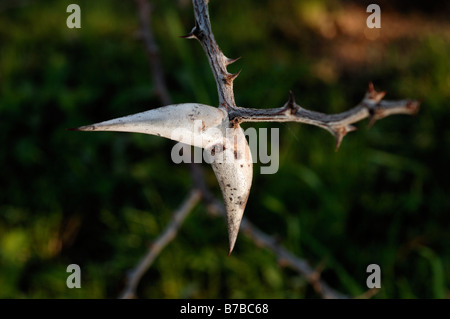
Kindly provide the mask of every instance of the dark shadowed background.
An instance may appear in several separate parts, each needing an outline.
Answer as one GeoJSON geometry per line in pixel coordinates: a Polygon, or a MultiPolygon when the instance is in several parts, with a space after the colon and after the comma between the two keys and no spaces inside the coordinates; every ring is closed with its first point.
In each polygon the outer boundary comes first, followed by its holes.
{"type": "MultiPolygon", "coordinates": [[[[297,124],[259,124],[254,126],[280,128],[280,168],[275,175],[260,175],[258,163],[245,216],[298,256],[323,269],[322,278],[333,287],[354,297],[366,292],[367,265],[377,263],[382,269],[382,288],[374,298],[448,298],[450,294],[450,127],[450,4],[419,1],[381,1],[381,30],[369,30],[366,25],[368,1],[210,0],[211,22],[217,40],[226,56],[243,58],[228,68],[233,72],[243,70],[235,82],[236,101],[241,106],[262,108],[283,106],[291,89],[300,105],[326,113],[342,112],[360,102],[370,80],[378,90],[387,90],[386,99],[414,98],[423,100],[419,116],[393,116],[380,121],[368,131],[367,120],[357,124],[359,130],[346,136],[338,153],[334,151],[334,137],[320,128],[297,124]]],[[[187,165],[174,165],[169,155],[174,142],[154,136],[111,132],[97,133],[73,132],[64,130],[162,106],[154,93],[145,50],[137,37],[138,23],[135,1],[4,1],[0,2],[0,298],[115,298],[122,291],[125,276],[171,219],[172,213],[187,195],[192,183],[187,165]],[[66,266],[79,263],[82,273],[82,289],[66,288],[66,266]],[[81,8],[82,29],[66,28],[67,4],[76,2],[81,8]]],[[[304,277],[276,262],[274,255],[240,235],[233,253],[227,258],[228,241],[224,219],[210,217],[202,203],[192,211],[175,240],[162,252],[139,286],[138,295],[143,298],[309,298],[317,296],[304,277]]],[[[191,1],[154,1],[152,24],[159,46],[170,92],[175,103],[194,102],[217,105],[216,85],[200,43],[178,38],[190,31],[194,23],[191,1]]],[[[211,168],[205,164],[208,186],[220,197],[220,191],[211,168]]]]}

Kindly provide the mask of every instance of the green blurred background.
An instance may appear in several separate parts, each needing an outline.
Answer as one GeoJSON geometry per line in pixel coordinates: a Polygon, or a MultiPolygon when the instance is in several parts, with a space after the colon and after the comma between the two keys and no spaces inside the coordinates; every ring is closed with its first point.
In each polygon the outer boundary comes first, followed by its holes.
{"type": "MultiPolygon", "coordinates": [[[[334,151],[334,137],[320,128],[296,124],[259,124],[255,127],[280,127],[280,166],[277,175],[259,175],[259,164],[255,165],[253,186],[245,215],[262,230],[273,236],[294,254],[324,268],[322,278],[337,290],[355,297],[366,292],[367,265],[377,263],[382,269],[382,290],[373,298],[448,298],[450,294],[450,179],[448,166],[450,161],[450,39],[449,4],[416,1],[380,1],[382,29],[378,32],[365,27],[367,1],[212,0],[210,4],[212,26],[217,40],[226,56],[243,58],[228,68],[231,72],[243,71],[235,82],[236,103],[249,107],[281,107],[292,89],[299,104],[307,108],[328,113],[344,111],[360,102],[370,80],[378,89],[387,91],[386,99],[416,98],[423,101],[419,116],[393,116],[380,121],[368,131],[367,120],[357,124],[360,129],[345,138],[339,152],[334,151]]],[[[4,0],[0,2],[0,144],[1,185],[0,194],[0,298],[116,298],[124,285],[124,278],[171,219],[171,215],[188,193],[192,183],[187,165],[177,165],[170,161],[171,140],[141,134],[72,132],[64,130],[162,106],[154,93],[145,50],[137,37],[138,23],[135,1],[20,1],[4,0]],[[66,7],[71,2],[81,6],[82,29],[66,28],[66,7]],[[82,289],[66,288],[66,266],[73,263],[81,265],[82,289]]],[[[318,298],[303,276],[278,264],[272,252],[257,247],[241,233],[233,254],[228,258],[225,220],[211,217],[201,203],[192,211],[175,240],[160,255],[139,286],[138,297],[147,298],[318,298]]],[[[216,86],[204,53],[197,42],[178,38],[194,26],[191,1],[155,1],[152,21],[173,102],[198,102],[217,106],[216,86]]],[[[220,197],[220,191],[211,168],[204,165],[211,190],[220,197]]]]}

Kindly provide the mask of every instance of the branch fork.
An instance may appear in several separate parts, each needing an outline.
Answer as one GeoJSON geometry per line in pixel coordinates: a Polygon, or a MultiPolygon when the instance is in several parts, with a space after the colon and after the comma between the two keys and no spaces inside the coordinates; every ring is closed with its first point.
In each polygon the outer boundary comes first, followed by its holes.
{"type": "MultiPolygon", "coordinates": [[[[210,66],[216,82],[219,101],[219,108],[226,110],[229,122],[236,129],[240,129],[240,123],[245,122],[298,122],[317,126],[327,130],[336,138],[336,150],[338,150],[344,137],[349,133],[357,129],[353,124],[365,118],[370,117],[369,125],[373,125],[375,121],[393,114],[417,114],[420,102],[413,100],[383,101],[386,92],[377,92],[371,82],[369,88],[362,101],[350,110],[336,114],[326,114],[305,109],[296,103],[292,91],[290,91],[288,101],[280,108],[259,109],[240,107],[236,106],[233,88],[233,83],[240,72],[232,74],[227,71],[227,66],[239,59],[229,59],[222,52],[214,38],[210,22],[207,0],[192,0],[195,19],[195,27],[183,38],[190,39],[197,39],[206,53],[210,66]]],[[[230,253],[235,241],[235,237],[230,243],[230,253]]],[[[224,199],[226,204],[227,200],[224,192],[224,199]]],[[[222,182],[219,177],[219,185],[222,182]]],[[[230,223],[228,228],[230,233],[230,223]]]]}
{"type": "MultiPolygon", "coordinates": [[[[303,109],[296,103],[292,91],[289,92],[289,99],[281,108],[264,110],[239,108],[235,105],[233,91],[233,82],[240,72],[233,75],[225,71],[228,65],[239,60],[226,58],[216,44],[211,30],[207,5],[209,1],[193,0],[196,25],[189,34],[182,37],[188,39],[198,39],[204,48],[213,71],[219,94],[219,109],[222,115],[213,111],[214,107],[206,106],[200,107],[204,111],[198,111],[198,107],[182,105],[175,106],[177,111],[192,109],[187,116],[193,121],[195,117],[212,111],[215,117],[220,118],[222,128],[231,127],[238,133],[240,128],[239,124],[244,121],[295,121],[318,126],[326,129],[335,136],[338,148],[346,134],[357,129],[351,124],[369,116],[371,126],[377,120],[392,114],[416,114],[420,103],[414,100],[396,101],[382,101],[386,92],[377,92],[372,83],[360,104],[353,109],[340,114],[328,115],[303,109]]],[[[222,215],[227,218],[230,246],[229,253],[231,253],[240,227],[244,233],[259,247],[265,247],[276,255],[281,266],[289,266],[304,276],[318,294],[325,298],[347,298],[349,297],[329,287],[320,277],[321,269],[314,269],[304,260],[292,254],[275,240],[254,226],[242,215],[251,185],[251,176],[248,180],[248,191],[244,197],[236,197],[242,211],[230,220],[230,212],[234,207],[227,204],[227,192],[235,191],[237,187],[232,187],[233,181],[227,182],[225,177],[220,177],[221,172],[218,163],[215,170],[224,198],[226,208],[217,201],[206,186],[201,167],[196,164],[190,164],[194,186],[186,200],[174,214],[172,220],[149,248],[147,253],[135,268],[127,276],[122,298],[135,298],[139,281],[161,251],[176,235],[183,221],[196,204],[202,199],[210,213],[222,215]]],[[[157,94],[164,105],[172,104],[165,82],[158,53],[158,49],[151,30],[149,21],[150,7],[147,0],[136,0],[139,10],[139,17],[142,39],[146,47],[157,94]]],[[[222,152],[230,147],[223,144],[219,147],[217,143],[217,147],[209,148],[210,152],[222,152]]],[[[202,122],[201,131],[218,124],[202,122]]],[[[230,168],[235,175],[239,173],[239,168],[230,168]]],[[[84,128],[94,130],[95,124],[84,128]]],[[[142,121],[142,117],[135,117],[133,121],[138,120],[142,121]]],[[[167,128],[162,120],[163,130],[167,128]]],[[[161,135],[160,129],[154,134],[161,135]]],[[[211,122],[211,117],[205,116],[211,122]]]]}
{"type": "MultiPolygon", "coordinates": [[[[193,0],[195,25],[191,32],[182,38],[197,39],[204,49],[216,81],[219,103],[219,107],[190,103],[171,105],[117,119],[78,128],[77,130],[90,131],[117,131],[136,132],[156,135],[184,142],[183,138],[187,136],[188,144],[198,146],[215,153],[222,152],[229,160],[224,163],[217,161],[211,163],[219,183],[226,207],[229,238],[229,254],[233,250],[252,183],[252,163],[251,156],[240,156],[251,152],[239,124],[243,122],[297,122],[317,126],[327,130],[335,137],[337,150],[348,133],[357,130],[353,124],[366,118],[370,119],[370,126],[378,120],[393,114],[417,114],[420,102],[413,100],[401,100],[393,101],[383,100],[386,92],[377,92],[371,82],[362,102],[345,112],[334,114],[327,114],[309,110],[296,103],[293,93],[290,92],[288,100],[283,106],[277,108],[259,109],[236,106],[232,84],[240,72],[232,74],[227,71],[227,66],[239,59],[230,59],[224,55],[216,42],[211,28],[208,9],[208,0],[193,0]],[[198,135],[204,140],[199,144],[192,143],[198,135]],[[239,141],[240,152],[237,151],[235,140],[239,141]],[[231,137],[225,135],[229,128],[232,132],[231,137]],[[195,121],[201,121],[200,129],[195,125],[195,121]],[[220,148],[211,148],[212,143],[220,148]],[[240,161],[242,157],[246,158],[245,162],[240,161]],[[179,134],[174,137],[174,130],[179,134]]],[[[156,46],[150,44],[154,40],[147,35],[144,39],[151,57],[156,46]]],[[[161,97],[167,94],[161,85],[161,97]]],[[[159,77],[158,72],[153,72],[154,77],[159,77]]],[[[142,4],[144,0],[137,0],[142,4]]]]}

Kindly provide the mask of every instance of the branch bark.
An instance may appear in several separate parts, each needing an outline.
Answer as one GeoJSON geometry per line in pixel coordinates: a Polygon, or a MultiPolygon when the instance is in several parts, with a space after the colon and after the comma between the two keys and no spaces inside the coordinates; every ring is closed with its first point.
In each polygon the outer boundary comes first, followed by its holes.
{"type": "Polygon", "coordinates": [[[153,263],[154,261],[161,252],[176,236],[180,227],[189,213],[197,204],[201,200],[201,195],[199,191],[195,189],[193,189],[177,211],[175,211],[170,222],[163,231],[150,246],[148,251],[135,268],[127,276],[125,288],[120,296],[121,299],[131,299],[136,298],[136,289],[142,277],[153,263]]]}
{"type": "MultiPolygon", "coordinates": [[[[282,107],[270,109],[258,109],[237,107],[234,99],[233,82],[239,73],[233,74],[228,73],[227,66],[235,61],[226,57],[222,52],[216,42],[211,29],[208,8],[208,0],[193,0],[195,19],[195,26],[189,34],[183,37],[188,39],[195,38],[199,40],[208,58],[217,86],[219,98],[219,107],[226,110],[232,124],[238,127],[241,122],[286,122],[290,121],[304,123],[321,127],[329,131],[335,136],[338,148],[343,138],[347,133],[356,129],[352,124],[368,117],[371,125],[377,120],[393,114],[415,114],[418,110],[420,102],[414,100],[382,101],[385,93],[376,91],[371,83],[363,100],[355,107],[345,112],[334,114],[326,114],[305,109],[296,103],[291,93],[289,100],[282,107]]],[[[192,178],[195,186],[180,208],[175,212],[171,221],[149,249],[138,265],[128,276],[125,289],[121,296],[123,298],[134,298],[139,281],[161,251],[176,235],[183,221],[195,205],[202,198],[211,214],[217,214],[226,218],[226,208],[214,197],[206,186],[201,167],[196,164],[190,164],[192,178]]],[[[271,237],[260,230],[244,217],[241,223],[242,230],[255,244],[271,251],[276,255],[280,264],[287,265],[299,273],[305,276],[316,292],[325,298],[347,298],[349,297],[333,289],[320,279],[320,273],[304,260],[296,256],[280,245],[271,237]]],[[[171,104],[171,99],[166,86],[156,43],[151,30],[150,19],[151,8],[146,0],[136,0],[139,8],[140,33],[147,51],[156,93],[163,104],[171,104]]]]}
{"type": "MultiPolygon", "coordinates": [[[[161,234],[157,237],[144,256],[135,268],[128,273],[124,290],[120,293],[120,298],[136,298],[136,290],[141,279],[157,257],[161,252],[175,237],[184,220],[201,198],[210,213],[214,215],[220,214],[226,221],[226,211],[224,205],[214,197],[206,185],[202,167],[192,162],[189,166],[194,185],[189,195],[174,214],[170,222],[161,234]]],[[[287,262],[285,263],[290,266],[295,270],[306,277],[318,294],[326,298],[345,298],[347,296],[329,287],[324,281],[320,280],[317,272],[305,261],[291,253],[284,248],[276,244],[272,238],[254,226],[245,218],[241,225],[246,235],[258,245],[261,245],[274,252],[280,261],[282,256],[287,262]]],[[[171,104],[171,98],[166,85],[162,66],[154,36],[153,35],[150,23],[151,8],[147,0],[136,0],[138,8],[140,25],[140,33],[146,49],[148,53],[148,58],[151,70],[151,74],[157,90],[155,91],[163,104],[171,104]]]]}
{"type": "Polygon", "coordinates": [[[385,94],[384,92],[377,92],[374,88],[371,82],[369,88],[364,98],[358,105],[351,109],[341,113],[333,114],[326,114],[309,110],[302,107],[296,103],[291,91],[289,99],[281,108],[263,109],[258,109],[237,107],[229,112],[229,119],[235,123],[246,122],[298,122],[317,126],[328,130],[336,139],[336,149],[338,149],[344,136],[348,133],[357,129],[352,124],[360,121],[366,118],[370,118],[370,126],[378,120],[393,114],[416,114],[419,109],[419,102],[415,100],[404,100],[392,101],[382,100],[385,94]]]}
{"type": "Polygon", "coordinates": [[[195,25],[189,34],[182,36],[182,38],[199,40],[205,52],[212,70],[216,82],[219,99],[219,105],[228,110],[235,108],[236,106],[234,95],[233,86],[234,79],[239,75],[239,72],[235,74],[230,74],[227,70],[227,66],[239,59],[230,59],[225,56],[220,49],[214,37],[211,27],[208,8],[208,1],[202,0],[193,0],[195,20],[195,25]]]}
{"type": "Polygon", "coordinates": [[[235,127],[242,122],[299,122],[321,127],[329,131],[336,138],[336,149],[338,149],[344,136],[357,128],[351,124],[370,117],[370,126],[377,120],[393,114],[417,114],[420,102],[415,100],[381,101],[386,92],[377,92],[370,82],[369,89],[364,98],[357,106],[347,111],[336,114],[326,114],[309,110],[297,105],[291,92],[288,102],[283,107],[268,109],[261,109],[237,107],[234,100],[233,81],[240,73],[231,74],[226,70],[227,65],[235,61],[225,57],[215,40],[211,28],[208,10],[208,0],[193,0],[193,5],[196,24],[190,33],[183,38],[195,38],[199,40],[207,56],[217,84],[220,105],[228,111],[229,120],[235,127]]]}

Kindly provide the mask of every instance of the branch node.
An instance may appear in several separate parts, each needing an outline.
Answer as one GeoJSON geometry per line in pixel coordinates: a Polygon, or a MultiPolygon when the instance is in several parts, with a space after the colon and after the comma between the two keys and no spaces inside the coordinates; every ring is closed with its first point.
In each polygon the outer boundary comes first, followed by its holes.
{"type": "Polygon", "coordinates": [[[289,92],[289,98],[286,107],[290,112],[291,115],[295,115],[296,114],[298,109],[295,102],[295,97],[291,89],[289,92]]]}
{"type": "Polygon", "coordinates": [[[224,82],[227,84],[230,84],[231,83],[238,77],[242,70],[237,71],[239,72],[233,74],[227,73],[224,78],[224,82]]]}

